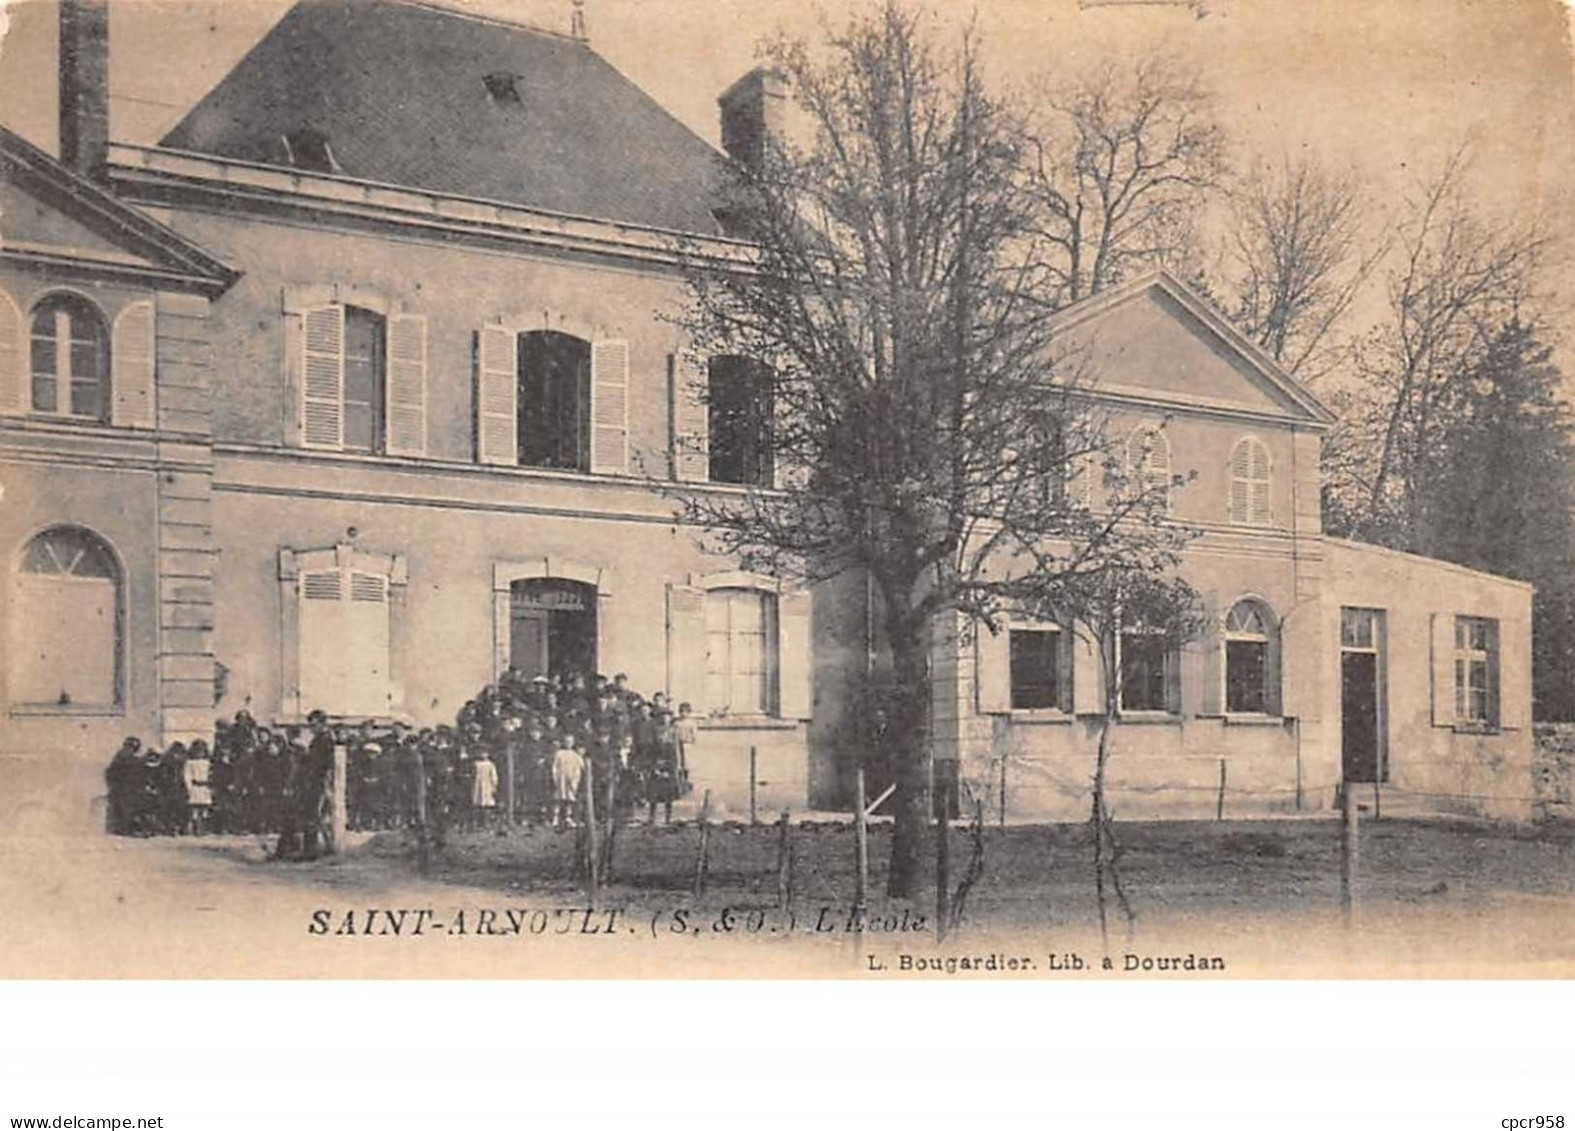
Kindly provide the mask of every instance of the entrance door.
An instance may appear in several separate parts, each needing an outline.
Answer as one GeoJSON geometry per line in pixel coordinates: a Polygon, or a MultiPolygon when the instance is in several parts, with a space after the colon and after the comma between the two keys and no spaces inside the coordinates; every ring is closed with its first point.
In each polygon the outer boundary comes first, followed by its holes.
{"type": "Polygon", "coordinates": [[[597,656],[596,591],[593,586],[571,581],[554,579],[531,579],[513,583],[511,590],[511,617],[510,662],[512,667],[527,679],[540,675],[592,675],[596,672],[597,656]]]}
{"type": "Polygon", "coordinates": [[[1373,783],[1387,780],[1387,768],[1384,756],[1383,699],[1383,614],[1381,610],[1342,608],[1341,665],[1342,695],[1342,779],[1349,783],[1373,783]]]}
{"type": "Polygon", "coordinates": [[[543,610],[515,608],[512,615],[510,645],[510,666],[527,680],[548,673],[549,614],[543,610]]]}

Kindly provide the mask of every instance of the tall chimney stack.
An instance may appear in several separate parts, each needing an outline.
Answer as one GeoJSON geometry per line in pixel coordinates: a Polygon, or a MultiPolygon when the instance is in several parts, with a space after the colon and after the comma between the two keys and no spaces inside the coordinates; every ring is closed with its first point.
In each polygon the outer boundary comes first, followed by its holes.
{"type": "Polygon", "coordinates": [[[60,0],[59,57],[59,124],[60,160],[82,175],[97,176],[105,165],[109,140],[109,23],[108,0],[60,0]]]}
{"type": "Polygon", "coordinates": [[[738,80],[719,97],[722,147],[729,156],[747,168],[758,169],[763,162],[768,139],[780,135],[784,127],[787,113],[787,80],[781,72],[768,68],[756,68],[738,80]]]}

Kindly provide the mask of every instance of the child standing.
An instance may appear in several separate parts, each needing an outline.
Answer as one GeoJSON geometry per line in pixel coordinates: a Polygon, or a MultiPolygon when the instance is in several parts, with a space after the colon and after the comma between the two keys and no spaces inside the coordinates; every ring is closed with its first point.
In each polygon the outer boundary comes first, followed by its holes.
{"type": "Polygon", "coordinates": [[[496,808],[499,779],[497,768],[486,748],[481,746],[472,767],[472,793],[471,800],[474,824],[477,829],[484,830],[492,825],[496,808]]]}
{"type": "Polygon", "coordinates": [[[555,804],[555,824],[557,828],[574,827],[577,823],[572,810],[578,798],[584,764],[584,760],[578,748],[579,739],[572,733],[566,733],[553,755],[552,770],[555,804]]]}

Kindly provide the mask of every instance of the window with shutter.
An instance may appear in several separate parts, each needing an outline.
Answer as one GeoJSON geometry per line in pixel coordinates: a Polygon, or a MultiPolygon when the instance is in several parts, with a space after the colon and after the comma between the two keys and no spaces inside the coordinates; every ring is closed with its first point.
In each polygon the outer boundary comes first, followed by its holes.
{"type": "Polygon", "coordinates": [[[302,341],[301,442],[304,447],[337,450],[344,444],[345,308],[335,304],[316,307],[304,312],[302,341]]]}
{"type": "Polygon", "coordinates": [[[300,703],[303,711],[319,709],[336,716],[383,716],[390,712],[390,686],[388,577],[356,570],[338,568],[303,572],[300,578],[299,644],[300,650],[300,703]]]}
{"type": "Polygon", "coordinates": [[[477,330],[475,353],[476,458],[479,463],[498,465],[515,465],[520,462],[519,425],[524,412],[517,405],[520,376],[517,358],[517,339],[513,332],[497,324],[477,330]]]}
{"type": "Polygon", "coordinates": [[[1133,489],[1154,497],[1161,507],[1168,509],[1170,502],[1171,472],[1171,458],[1169,442],[1162,430],[1152,425],[1142,425],[1131,434],[1127,446],[1127,466],[1133,489]]]}
{"type": "Polygon", "coordinates": [[[1271,469],[1268,449],[1259,439],[1250,436],[1239,439],[1231,451],[1230,469],[1229,521],[1233,524],[1261,526],[1271,523],[1271,469]]]}
{"type": "Polygon", "coordinates": [[[517,394],[517,462],[525,466],[585,471],[591,468],[592,346],[583,339],[553,331],[535,331],[518,335],[517,394]]]}
{"type": "Polygon", "coordinates": [[[720,588],[706,592],[704,606],[706,657],[705,710],[716,715],[762,715],[774,713],[774,694],[777,665],[776,596],[760,589],[720,588]]]}
{"type": "Polygon", "coordinates": [[[669,355],[669,408],[672,472],[674,480],[702,483],[710,478],[708,382],[707,374],[680,355],[669,355]]]}
{"type": "Polygon", "coordinates": [[[133,428],[152,428],[155,422],[155,375],[156,323],[154,303],[144,301],[128,304],[116,318],[112,331],[111,354],[112,422],[118,426],[133,428]]]}
{"type": "Polygon", "coordinates": [[[1230,713],[1269,714],[1277,709],[1277,689],[1274,676],[1277,667],[1274,654],[1276,641],[1271,615],[1261,604],[1252,600],[1242,600],[1233,605],[1227,616],[1224,630],[1226,711],[1230,713]]]}
{"type": "Polygon", "coordinates": [[[426,455],[427,397],[427,323],[424,317],[406,314],[392,316],[387,323],[386,446],[387,454],[402,456],[422,456],[426,455]]]}
{"type": "Polygon", "coordinates": [[[385,382],[386,326],[382,316],[361,308],[348,306],[343,308],[344,325],[343,396],[343,448],[347,451],[381,453],[385,446],[385,382]]]}
{"type": "Polygon", "coordinates": [[[774,402],[770,371],[761,363],[747,357],[721,356],[709,359],[707,382],[707,430],[709,438],[709,473],[711,481],[763,487],[774,486],[775,474],[772,446],[774,402]]]}
{"type": "Polygon", "coordinates": [[[26,413],[28,403],[24,330],[24,322],[21,310],[7,291],[0,290],[0,415],[18,415],[26,413]]]}

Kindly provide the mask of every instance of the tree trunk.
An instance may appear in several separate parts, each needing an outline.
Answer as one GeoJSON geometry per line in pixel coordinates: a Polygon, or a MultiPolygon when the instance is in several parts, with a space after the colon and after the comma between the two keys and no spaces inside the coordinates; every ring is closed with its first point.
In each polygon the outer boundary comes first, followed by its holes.
{"type": "Polygon", "coordinates": [[[889,898],[912,899],[918,889],[922,863],[924,837],[929,824],[930,712],[931,691],[929,679],[927,635],[921,627],[896,625],[889,631],[897,686],[892,735],[895,788],[895,823],[887,887],[889,898]]]}

